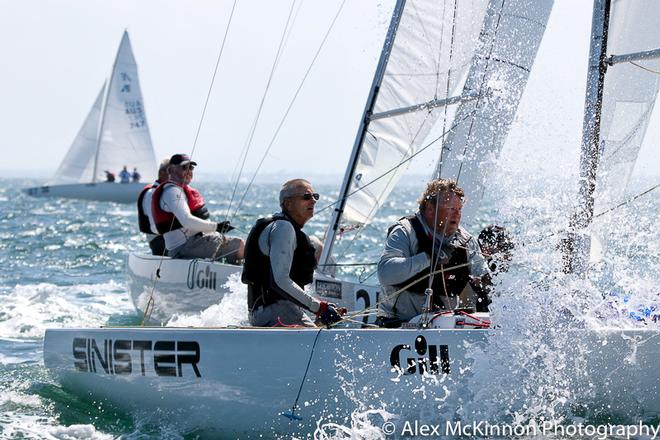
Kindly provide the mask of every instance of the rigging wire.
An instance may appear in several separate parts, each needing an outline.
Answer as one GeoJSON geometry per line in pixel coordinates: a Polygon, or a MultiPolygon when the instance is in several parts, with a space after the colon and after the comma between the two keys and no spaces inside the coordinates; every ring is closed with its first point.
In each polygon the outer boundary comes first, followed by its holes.
{"type": "Polygon", "coordinates": [[[657,75],[660,75],[660,71],[658,71],[648,68],[637,63],[632,61],[629,61],[630,64],[641,69],[657,75]]]}
{"type": "MultiPolygon", "coordinates": [[[[362,233],[367,225],[366,224],[357,226],[357,231],[343,249],[343,253],[347,253],[355,243],[362,233]]],[[[410,147],[416,142],[419,135],[424,128],[427,121],[433,110],[429,110],[424,120],[420,125],[412,140],[410,141],[406,155],[409,154],[410,147]]],[[[390,185],[396,176],[396,172],[394,172],[390,175],[389,182],[385,186],[384,190],[379,194],[381,195],[387,191],[390,185]]],[[[381,206],[378,204],[374,204],[370,210],[367,215],[367,218],[372,216],[381,206]]]]}
{"type": "Polygon", "coordinates": [[[289,12],[283,31],[276,54],[258,109],[247,137],[243,149],[239,158],[240,166],[236,180],[227,209],[225,220],[229,219],[232,204],[236,195],[238,187],[254,136],[267,95],[273,78],[281,57],[290,23],[293,26],[292,18],[296,0],[293,0],[289,12]]]}
{"type": "MultiPolygon", "coordinates": [[[[206,112],[213,87],[217,74],[227,38],[238,0],[234,0],[220,48],[211,80],[194,139],[190,154],[191,159],[194,153],[206,112]]],[[[155,275],[152,281],[152,285],[146,305],[144,309],[141,324],[142,327],[150,320],[155,304],[154,294],[164,259],[165,253],[164,249],[162,255],[160,255],[159,262],[155,275]]],[[[174,223],[175,217],[173,217],[170,226],[170,230],[174,223]]],[[[177,199],[177,204],[180,203],[181,199],[177,199]]]]}
{"type": "MultiPolygon", "coordinates": [[[[467,267],[470,263],[463,263],[449,267],[442,267],[420,276],[409,282],[409,283],[388,295],[397,295],[408,289],[413,285],[433,275],[440,274],[444,275],[445,272],[449,272],[460,268],[467,267]]],[[[372,310],[376,310],[385,299],[384,297],[372,305],[366,308],[342,315],[346,318],[351,319],[360,316],[364,316],[371,313],[364,313],[372,310]]],[[[344,320],[342,320],[329,326],[331,327],[336,326],[344,320]]]]}
{"type": "MultiPolygon", "coordinates": [[[[477,99],[475,103],[475,108],[479,107],[483,94],[482,94],[485,84],[486,77],[488,72],[492,55],[495,45],[495,39],[497,35],[501,21],[504,8],[505,0],[502,0],[499,13],[497,15],[497,19],[490,46],[489,52],[486,57],[486,63],[481,81],[479,85],[479,92],[477,95],[477,99]]],[[[474,113],[475,117],[471,120],[463,151],[460,162],[459,169],[457,174],[456,181],[458,184],[468,148],[470,138],[473,130],[476,117],[476,110],[474,113]]]]}
{"type": "Polygon", "coordinates": [[[597,218],[628,204],[637,199],[647,194],[660,187],[660,183],[659,183],[637,195],[625,200],[617,205],[593,216],[597,218]]]}
{"type": "Polygon", "coordinates": [[[238,203],[233,215],[236,216],[250,189],[280,131],[293,105],[320,53],[325,44],[328,37],[336,22],[338,17],[347,0],[343,0],[326,33],[319,47],[305,73],[301,82],[298,87],[285,112],[259,163],[250,181],[245,189],[241,198],[238,203]]]}
{"type": "Polygon", "coordinates": [[[234,0],[223,38],[212,77],[211,82],[208,89],[207,94],[194,139],[190,155],[191,159],[193,156],[204,119],[217,73],[224,49],[226,41],[232,20],[237,2],[237,0],[234,0]]]}
{"type": "MultiPolygon", "coordinates": [[[[363,190],[372,184],[378,181],[382,178],[393,172],[435,144],[438,140],[442,139],[443,133],[413,154],[403,159],[397,164],[382,173],[362,186],[347,194],[344,198],[348,198],[357,193],[363,190]]],[[[468,119],[476,110],[471,111],[473,112],[467,114],[461,119],[450,127],[448,131],[450,131],[457,127],[460,123],[468,119]]],[[[342,201],[338,199],[315,212],[318,214],[336,205],[342,201]]]]}
{"type": "MultiPolygon", "coordinates": [[[[445,96],[449,97],[450,92],[451,72],[451,63],[453,55],[453,48],[456,29],[456,24],[457,4],[455,0],[454,5],[453,19],[451,35],[451,39],[448,65],[450,66],[447,72],[447,78],[445,96]]],[[[440,151],[440,155],[435,175],[440,176],[445,148],[445,138],[443,137],[440,151]]],[[[446,105],[444,108],[443,123],[443,133],[445,130],[448,116],[447,112],[448,109],[446,105]]],[[[437,94],[437,89],[438,85],[436,85],[436,96],[437,94]]],[[[444,7],[443,9],[443,17],[444,15],[444,7]]],[[[441,48],[442,46],[442,39],[441,41],[441,48]]],[[[439,75],[438,77],[438,84],[439,82],[439,75]]]]}
{"type": "MultiPolygon", "coordinates": [[[[459,182],[469,143],[477,115],[476,110],[479,106],[481,99],[486,77],[488,71],[495,40],[501,19],[504,6],[504,0],[501,4],[500,10],[491,42],[486,64],[479,88],[477,100],[474,106],[475,110],[473,112],[465,142],[463,153],[460,158],[459,167],[455,181],[457,186],[459,182]]],[[[437,232],[437,227],[439,206],[439,192],[436,197],[431,256],[430,275],[429,277],[428,290],[431,290],[434,278],[434,269],[440,260],[440,250],[443,248],[441,243],[440,248],[434,258],[435,244],[435,236],[437,232]]],[[[448,304],[449,308],[453,310],[447,290],[445,277],[443,271],[442,280],[443,292],[448,304]]],[[[455,4],[452,37],[452,43],[453,45],[456,20],[456,2],[455,4]]],[[[448,224],[446,217],[441,234],[444,240],[448,224]]],[[[441,161],[445,146],[443,137],[443,145],[441,151],[441,161]]],[[[449,71],[447,80],[449,86],[449,71]]],[[[441,270],[445,265],[441,264],[441,270]]],[[[438,169],[442,166],[440,162],[438,169]]]]}
{"type": "MultiPolygon", "coordinates": [[[[607,209],[604,211],[594,215],[594,219],[605,215],[617,209],[629,204],[643,196],[659,188],[660,188],[660,182],[652,187],[632,197],[631,197],[616,205],[607,209]]],[[[536,244],[542,242],[551,237],[567,232],[566,228],[561,230],[547,234],[542,238],[528,243],[532,244],[536,244]]]]}
{"type": "MultiPolygon", "coordinates": [[[[449,53],[449,59],[448,64],[450,67],[447,72],[447,78],[445,92],[447,97],[449,97],[451,76],[451,69],[456,28],[457,5],[455,0],[452,21],[452,26],[449,53]]],[[[430,271],[432,272],[439,260],[440,251],[442,247],[442,242],[435,256],[435,238],[437,231],[439,194],[436,194],[436,199],[434,215],[433,236],[430,259],[430,271]]],[[[442,139],[438,169],[440,169],[442,162],[443,154],[445,146],[445,135],[444,137],[447,119],[447,105],[444,108],[442,139]]],[[[428,283],[428,289],[432,289],[434,279],[434,275],[430,275],[428,283]]],[[[449,303],[445,280],[443,275],[443,287],[444,293],[447,298],[447,303],[449,303]]],[[[442,233],[443,237],[446,233],[447,223],[445,218],[445,222],[442,233]]]]}
{"type": "Polygon", "coordinates": [[[302,420],[302,417],[296,415],[295,412],[298,405],[298,401],[302,391],[311,363],[316,345],[321,332],[325,328],[321,327],[318,330],[315,336],[314,341],[311,348],[308,360],[305,371],[298,390],[296,398],[289,412],[284,412],[279,414],[292,420],[302,420]]]}

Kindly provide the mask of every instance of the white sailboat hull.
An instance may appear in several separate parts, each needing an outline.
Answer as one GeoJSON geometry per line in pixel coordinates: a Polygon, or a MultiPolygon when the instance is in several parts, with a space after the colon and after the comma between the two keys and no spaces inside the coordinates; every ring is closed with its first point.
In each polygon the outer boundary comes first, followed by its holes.
{"type": "Polygon", "coordinates": [[[218,304],[228,291],[225,284],[230,276],[241,272],[241,266],[197,259],[175,259],[148,254],[130,253],[128,259],[129,286],[131,299],[135,307],[139,312],[143,313],[150,298],[153,297],[153,310],[151,314],[152,322],[162,323],[166,322],[176,314],[193,314],[198,313],[214,304],[218,304]]]}
{"type": "MultiPolygon", "coordinates": [[[[194,259],[176,259],[132,252],[128,258],[128,269],[130,293],[133,304],[139,312],[143,312],[153,292],[154,303],[151,318],[152,323],[166,323],[174,314],[196,314],[221,301],[225,294],[229,292],[226,283],[230,276],[241,273],[242,266],[231,265],[213,261],[194,259]]],[[[377,303],[380,290],[380,286],[341,281],[331,277],[316,273],[312,288],[316,296],[350,310],[366,310],[377,303]]],[[[358,323],[366,324],[375,321],[374,313],[363,318],[358,318],[358,323]]]]}
{"type": "Polygon", "coordinates": [[[30,196],[37,197],[62,198],[125,203],[136,203],[139,193],[146,184],[141,182],[123,184],[119,183],[103,182],[99,183],[81,183],[75,184],[49,185],[24,189],[23,191],[30,196]]]}
{"type": "MultiPolygon", "coordinates": [[[[473,383],[487,363],[475,361],[471,353],[487,345],[490,330],[442,329],[205,329],[183,328],[104,328],[100,329],[47,329],[44,342],[44,363],[66,389],[97,401],[107,401],[123,410],[139,412],[140,416],[172,421],[182,430],[199,429],[231,438],[278,434],[299,435],[313,432],[318,423],[336,422],[350,425],[350,415],[355,411],[382,409],[401,416],[402,420],[440,424],[453,415],[462,398],[468,400],[474,390],[489,387],[490,383],[473,383]],[[303,420],[293,422],[280,414],[291,410],[302,383],[296,414],[303,420]],[[434,408],[426,418],[419,408],[434,408]]],[[[587,371],[571,371],[570,367],[556,365],[551,368],[563,368],[592,392],[589,398],[599,405],[611,405],[610,411],[617,414],[637,411],[637,403],[647,411],[660,412],[660,370],[656,368],[660,345],[652,343],[658,331],[574,330],[576,340],[587,341],[595,350],[574,355],[584,357],[587,371]],[[623,360],[635,344],[645,340],[631,363],[623,360]],[[634,406],[626,396],[639,389],[648,391],[635,397],[634,406]]]]}

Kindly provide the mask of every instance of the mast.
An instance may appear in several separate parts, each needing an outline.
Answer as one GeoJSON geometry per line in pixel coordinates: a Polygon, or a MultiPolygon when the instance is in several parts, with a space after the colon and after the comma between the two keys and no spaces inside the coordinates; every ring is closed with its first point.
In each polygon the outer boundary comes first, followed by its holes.
{"type": "Polygon", "coordinates": [[[105,116],[107,107],[108,99],[113,82],[115,71],[121,50],[123,46],[124,39],[129,37],[126,30],[125,30],[116,55],[113,65],[109,81],[106,81],[102,107],[100,115],[100,122],[97,135],[96,150],[94,158],[94,163],[92,179],[92,183],[95,183],[97,179],[99,153],[102,139],[105,122],[105,116]]]}
{"type": "Polygon", "coordinates": [[[588,262],[590,246],[590,241],[588,236],[584,231],[591,223],[593,219],[594,197],[600,153],[600,130],[604,83],[607,66],[607,41],[611,0],[594,0],[594,6],[592,20],[591,40],[588,70],[580,161],[580,185],[578,197],[578,205],[569,222],[569,231],[562,244],[564,255],[564,272],[581,274],[585,272],[588,262]]]}
{"type": "Polygon", "coordinates": [[[397,0],[381,54],[372,84],[363,113],[345,175],[342,184],[338,201],[333,213],[329,228],[326,234],[322,252],[319,262],[320,271],[325,272],[325,265],[329,258],[339,224],[346,202],[351,182],[353,178],[364,139],[370,120],[370,116],[372,112],[385,71],[405,4],[406,0],[397,0]]]}

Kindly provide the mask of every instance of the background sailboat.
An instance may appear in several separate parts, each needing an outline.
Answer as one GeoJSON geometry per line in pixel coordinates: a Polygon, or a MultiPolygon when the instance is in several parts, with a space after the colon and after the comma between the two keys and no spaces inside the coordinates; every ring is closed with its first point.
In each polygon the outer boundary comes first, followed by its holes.
{"type": "Polygon", "coordinates": [[[116,175],[126,165],[130,173],[135,167],[141,175],[142,182],[149,182],[155,179],[157,165],[146,116],[138,75],[137,66],[126,30],[122,38],[109,80],[103,86],[81,128],[55,174],[45,186],[26,189],[27,194],[37,197],[58,197],[129,203],[135,201],[140,190],[145,184],[140,182],[124,184],[105,182],[106,169],[116,175]]]}

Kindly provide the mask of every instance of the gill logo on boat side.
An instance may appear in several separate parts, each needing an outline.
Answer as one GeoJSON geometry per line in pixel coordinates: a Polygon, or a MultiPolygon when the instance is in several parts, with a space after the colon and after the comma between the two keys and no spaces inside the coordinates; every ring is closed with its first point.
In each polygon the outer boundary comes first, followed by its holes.
{"type": "Polygon", "coordinates": [[[390,357],[390,363],[398,372],[402,372],[405,375],[414,374],[417,372],[420,374],[450,374],[450,368],[448,345],[429,345],[424,337],[420,335],[415,338],[414,349],[408,344],[401,344],[394,347],[391,352],[390,357]],[[405,358],[405,367],[402,367],[402,357],[405,358]]]}
{"type": "Polygon", "coordinates": [[[149,340],[117,340],[105,339],[99,342],[92,338],[73,338],[73,347],[74,365],[77,371],[115,375],[130,375],[134,374],[144,376],[150,373],[154,373],[158,376],[166,376],[183,377],[185,371],[187,375],[191,375],[191,369],[196,377],[202,377],[197,365],[200,360],[200,347],[197,341],[159,341],[153,342],[149,340]]]}
{"type": "Polygon", "coordinates": [[[199,288],[205,288],[213,290],[217,290],[217,273],[211,270],[210,266],[208,264],[205,269],[197,269],[198,260],[193,260],[190,264],[187,277],[187,287],[192,290],[196,287],[199,288]]]}

